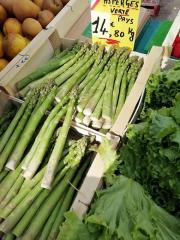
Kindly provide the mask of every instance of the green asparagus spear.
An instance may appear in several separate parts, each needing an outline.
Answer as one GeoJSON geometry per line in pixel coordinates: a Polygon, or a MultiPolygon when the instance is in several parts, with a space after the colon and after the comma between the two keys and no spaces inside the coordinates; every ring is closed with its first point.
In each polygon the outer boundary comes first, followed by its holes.
{"type": "Polygon", "coordinates": [[[42,206],[40,208],[30,225],[26,231],[23,235],[21,239],[23,240],[27,240],[31,239],[32,240],[36,238],[37,234],[41,231],[43,226],[46,221],[52,210],[56,205],[59,200],[62,197],[63,193],[67,187],[68,183],[68,181],[71,181],[74,176],[76,172],[77,168],[76,167],[74,168],[69,170],[63,180],[53,189],[51,194],[49,196],[44,202],[42,206]]]}
{"type": "Polygon", "coordinates": [[[56,171],[56,168],[61,157],[65,144],[69,130],[71,123],[75,105],[77,97],[77,91],[75,90],[76,91],[73,90],[70,97],[70,101],[68,105],[68,108],[63,125],[61,129],[58,137],[56,141],[55,145],[48,163],[46,171],[44,177],[42,181],[42,185],[41,186],[45,188],[50,188],[56,171]]]}
{"type": "Polygon", "coordinates": [[[130,65],[138,60],[138,57],[136,56],[132,56],[134,57],[131,57],[126,61],[121,70],[121,73],[120,73],[122,77],[121,88],[120,90],[118,103],[116,109],[116,111],[114,117],[114,121],[115,121],[119,114],[122,108],[126,98],[126,90],[128,83],[127,78],[128,72],[130,65]]]}
{"type": "Polygon", "coordinates": [[[7,170],[3,170],[0,174],[0,184],[2,182],[5,177],[6,177],[9,172],[7,170]]]}
{"type": "Polygon", "coordinates": [[[55,221],[55,220],[59,214],[59,211],[62,204],[64,200],[64,195],[58,202],[56,206],[51,214],[48,219],[46,223],[43,228],[42,232],[38,239],[41,240],[46,240],[50,238],[48,236],[50,232],[55,221]]]}
{"type": "Polygon", "coordinates": [[[119,53],[121,52],[116,52],[116,53],[111,60],[111,64],[109,72],[110,73],[106,76],[108,77],[108,81],[106,83],[106,87],[104,95],[105,96],[103,100],[102,116],[105,120],[109,122],[109,126],[111,127],[112,123],[112,112],[113,92],[114,84],[116,73],[116,69],[119,57],[119,53]]]}
{"type": "Polygon", "coordinates": [[[5,197],[0,204],[0,208],[4,208],[16,195],[19,191],[24,181],[24,179],[20,174],[19,176],[12,187],[11,188],[5,197]]]}
{"type": "Polygon", "coordinates": [[[59,55],[59,56],[52,59],[46,63],[44,64],[36,70],[18,82],[16,86],[18,90],[20,90],[25,87],[30,83],[44,76],[48,73],[58,68],[63,65],[74,57],[75,53],[72,51],[69,52],[65,50],[66,53],[63,57],[61,52],[59,55]]]}
{"type": "MultiPolygon", "coordinates": [[[[93,53],[92,51],[86,50],[86,52],[84,56],[83,53],[84,53],[86,48],[82,48],[82,49],[78,54],[78,59],[81,55],[81,57],[73,66],[72,63],[67,71],[66,71],[61,75],[55,79],[55,83],[59,86],[69,78],[81,68],[82,68],[85,63],[89,60],[93,53]]],[[[77,57],[73,58],[74,59],[77,57]]]]}
{"type": "Polygon", "coordinates": [[[30,179],[32,178],[38,169],[48,149],[48,147],[50,144],[50,140],[59,122],[66,113],[67,109],[67,107],[64,107],[55,117],[50,123],[49,127],[46,131],[46,133],[41,137],[43,138],[39,144],[35,152],[34,151],[34,155],[29,163],[28,167],[27,168],[23,174],[24,177],[30,179]]]}
{"type": "Polygon", "coordinates": [[[114,85],[113,94],[112,111],[114,117],[115,113],[118,101],[120,89],[121,84],[124,71],[124,58],[125,60],[129,53],[129,50],[125,50],[121,56],[120,56],[117,68],[117,72],[115,81],[114,85]]]}
{"type": "Polygon", "coordinates": [[[85,115],[81,112],[78,112],[75,118],[75,121],[78,123],[82,123],[84,116],[85,115]]]}
{"type": "Polygon", "coordinates": [[[3,237],[3,240],[14,240],[15,238],[15,236],[13,234],[9,233],[7,234],[3,237]]]}
{"type": "MultiPolygon", "coordinates": [[[[24,113],[24,114],[17,125],[17,126],[9,140],[3,150],[0,155],[0,168],[1,170],[4,166],[8,158],[15,146],[24,128],[25,124],[26,124],[31,113],[36,103],[36,100],[32,99],[32,100],[28,105],[24,113]]],[[[8,162],[6,165],[7,168],[11,169],[11,166],[8,165],[8,162]]],[[[12,170],[14,170],[13,168],[12,170]]]]}
{"type": "Polygon", "coordinates": [[[132,73],[130,73],[129,82],[127,92],[127,96],[128,96],[133,86],[139,72],[143,64],[143,59],[140,59],[137,64],[133,64],[135,65],[133,68],[132,73]]]}
{"type": "Polygon", "coordinates": [[[50,240],[56,239],[57,236],[59,231],[59,227],[62,223],[64,219],[64,214],[70,207],[72,203],[73,196],[75,192],[75,190],[78,186],[80,181],[81,181],[83,175],[86,170],[89,163],[87,160],[78,171],[78,173],[72,183],[72,187],[71,185],[67,193],[67,194],[64,199],[61,208],[60,206],[60,210],[53,224],[50,232],[48,238],[50,240]]]}
{"type": "MultiPolygon", "coordinates": [[[[25,197],[13,210],[8,216],[0,225],[0,231],[4,232],[5,233],[9,232],[12,228],[14,228],[19,221],[25,213],[29,208],[33,202],[42,191],[47,191],[40,187],[40,184],[37,184],[25,197]]],[[[56,177],[52,187],[56,186],[59,181],[65,176],[65,180],[66,178],[66,176],[65,175],[67,171],[65,168],[64,171],[60,171],[60,174],[59,171],[56,177]]],[[[21,197],[17,195],[17,197],[18,197],[20,198],[21,197]]],[[[62,167],[62,164],[61,165],[62,167]]],[[[11,205],[10,206],[11,208],[11,205]]]]}
{"type": "Polygon", "coordinates": [[[54,100],[54,98],[56,94],[56,87],[52,89],[52,90],[49,94],[46,99],[42,104],[37,110],[34,114],[32,114],[27,124],[26,125],[24,130],[17,144],[9,158],[9,165],[10,163],[13,168],[17,168],[16,167],[21,160],[26,149],[37,127],[45,113],[52,104],[54,100]]]}
{"type": "Polygon", "coordinates": [[[3,149],[7,143],[13,132],[19,121],[23,115],[26,108],[29,103],[29,96],[21,106],[17,113],[13,119],[11,123],[6,131],[0,140],[0,151],[1,153],[3,149]]]}
{"type": "Polygon", "coordinates": [[[108,70],[109,70],[107,66],[104,71],[105,76],[103,80],[102,78],[100,85],[97,87],[96,92],[95,92],[93,97],[91,98],[90,99],[87,104],[85,108],[84,109],[83,113],[87,116],[90,116],[94,110],[99,101],[99,100],[101,97],[103,93],[106,86],[106,84],[108,79],[107,75],[108,77],[108,70]]]}
{"type": "Polygon", "coordinates": [[[44,134],[48,128],[50,123],[52,120],[63,106],[67,103],[69,99],[69,95],[66,95],[63,100],[55,106],[44,123],[37,137],[36,138],[34,143],[30,150],[26,156],[23,161],[22,169],[26,169],[36,150],[38,146],[38,145],[42,139],[42,138],[44,134]]]}
{"type": "Polygon", "coordinates": [[[19,176],[22,170],[21,167],[21,163],[16,170],[16,171],[9,172],[6,178],[4,178],[2,182],[0,184],[0,202],[2,201],[7,194],[10,189],[13,185],[16,180],[19,176]]]}
{"type": "Polygon", "coordinates": [[[61,88],[60,89],[56,97],[56,100],[59,101],[61,101],[59,100],[65,96],[65,95],[71,91],[74,86],[79,84],[81,83],[77,80],[81,79],[84,74],[89,70],[91,66],[94,62],[97,56],[96,54],[93,54],[89,60],[89,61],[84,64],[84,66],[80,69],[70,78],[68,80],[65,85],[61,88]]]}
{"type": "Polygon", "coordinates": [[[124,72],[123,76],[122,81],[120,92],[118,103],[116,110],[116,111],[115,115],[114,120],[116,120],[122,108],[126,98],[126,94],[127,82],[127,72],[124,72]]]}
{"type": "Polygon", "coordinates": [[[89,90],[88,92],[87,90],[87,93],[79,99],[77,108],[79,112],[82,112],[90,99],[92,98],[98,87],[101,83],[101,82],[105,77],[106,73],[104,70],[100,75],[95,83],[89,90]]]}

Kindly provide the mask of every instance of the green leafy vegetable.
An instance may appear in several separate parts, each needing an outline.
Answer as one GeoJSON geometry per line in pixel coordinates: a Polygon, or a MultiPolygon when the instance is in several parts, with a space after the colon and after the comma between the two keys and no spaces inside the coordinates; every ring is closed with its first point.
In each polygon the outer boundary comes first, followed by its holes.
{"type": "Polygon", "coordinates": [[[88,239],[95,240],[142,240],[146,239],[153,240],[178,240],[180,237],[180,221],[155,204],[149,195],[147,195],[141,185],[131,179],[130,179],[122,175],[117,178],[115,183],[110,187],[99,192],[97,201],[93,204],[89,214],[86,218],[84,222],[80,220],[71,212],[66,214],[66,220],[60,231],[61,240],[69,240],[73,239],[84,240],[88,239]],[[77,239],[72,237],[77,236],[77,239]]]}
{"type": "Polygon", "coordinates": [[[164,108],[157,111],[152,111],[150,116],[146,121],[130,126],[127,135],[127,140],[120,152],[121,157],[120,158],[122,162],[120,168],[121,173],[136,180],[143,185],[155,201],[157,203],[173,214],[179,216],[180,192],[180,149],[179,151],[180,143],[180,126],[179,117],[180,101],[175,102],[173,107],[169,108],[164,108]]]}

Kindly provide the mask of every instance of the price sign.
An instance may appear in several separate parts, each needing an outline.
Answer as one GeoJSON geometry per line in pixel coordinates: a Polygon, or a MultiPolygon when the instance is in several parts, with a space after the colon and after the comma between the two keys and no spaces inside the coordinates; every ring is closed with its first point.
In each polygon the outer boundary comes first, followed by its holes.
{"type": "Polygon", "coordinates": [[[141,0],[91,0],[91,13],[92,35],[92,39],[93,43],[99,43],[105,45],[110,45],[115,44],[121,47],[128,47],[132,49],[134,48],[134,45],[136,34],[141,3],[141,0]]]}

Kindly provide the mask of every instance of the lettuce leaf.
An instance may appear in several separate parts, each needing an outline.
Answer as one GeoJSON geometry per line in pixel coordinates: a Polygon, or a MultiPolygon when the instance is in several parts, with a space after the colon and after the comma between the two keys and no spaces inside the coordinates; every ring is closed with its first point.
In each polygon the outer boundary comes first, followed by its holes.
{"type": "Polygon", "coordinates": [[[173,101],[173,106],[169,108],[163,108],[156,111],[152,110],[148,118],[142,122],[130,126],[127,133],[127,140],[120,151],[120,157],[121,163],[120,168],[120,172],[125,175],[132,178],[142,184],[152,197],[156,203],[160,205],[173,214],[180,217],[179,207],[180,203],[180,129],[180,100],[173,101]]]}
{"type": "Polygon", "coordinates": [[[87,239],[96,240],[162,240],[176,240],[180,239],[180,221],[154,203],[150,196],[146,193],[141,185],[133,180],[121,175],[112,186],[104,190],[99,191],[97,199],[92,206],[88,216],[82,221],[77,218],[74,213],[70,213],[66,214],[66,220],[61,229],[62,240],[89,240],[87,239]]]}

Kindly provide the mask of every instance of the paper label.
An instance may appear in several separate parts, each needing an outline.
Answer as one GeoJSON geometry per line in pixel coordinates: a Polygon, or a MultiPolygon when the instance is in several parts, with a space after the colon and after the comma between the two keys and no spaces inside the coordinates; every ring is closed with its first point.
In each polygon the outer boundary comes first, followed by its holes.
{"type": "Polygon", "coordinates": [[[141,3],[141,0],[91,0],[91,12],[92,34],[92,42],[101,44],[110,46],[108,45],[116,44],[120,47],[128,47],[133,50],[138,25],[138,21],[141,3]]]}

